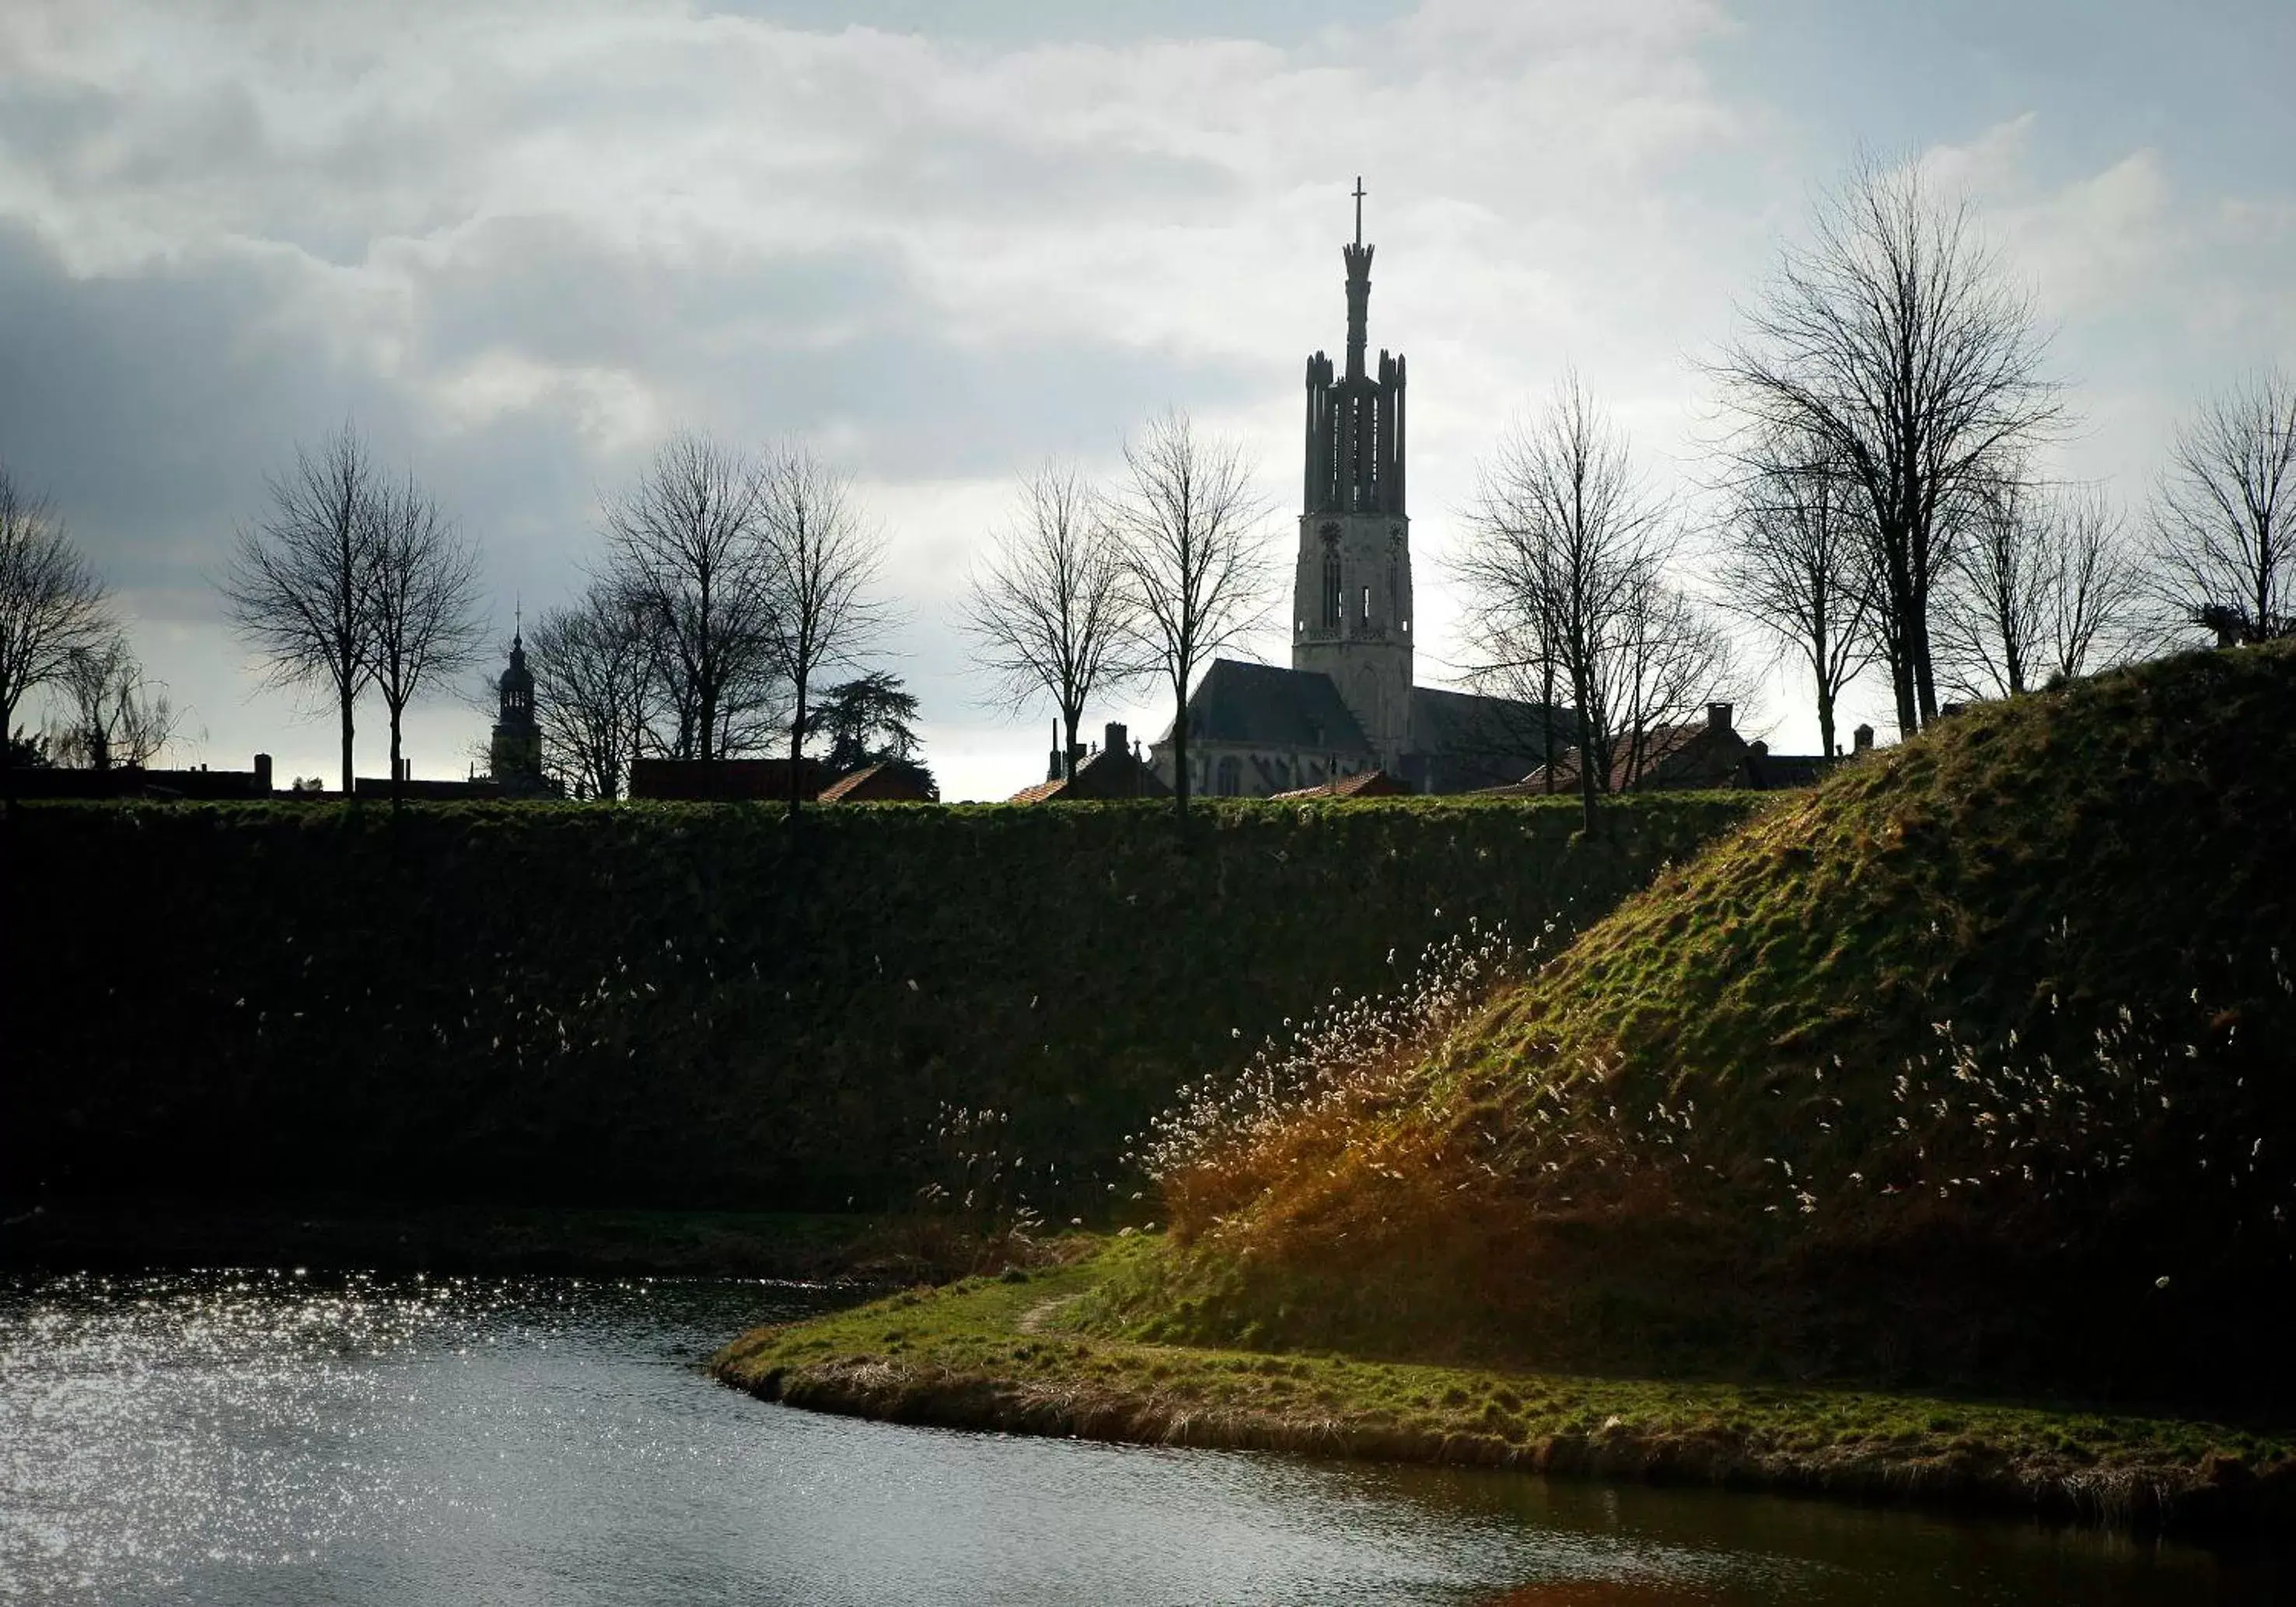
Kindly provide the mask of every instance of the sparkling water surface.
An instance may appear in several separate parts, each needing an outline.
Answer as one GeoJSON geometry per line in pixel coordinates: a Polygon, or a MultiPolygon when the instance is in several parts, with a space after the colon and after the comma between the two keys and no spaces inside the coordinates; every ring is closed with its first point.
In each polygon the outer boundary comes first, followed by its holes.
{"type": "Polygon", "coordinates": [[[1113,1446],[897,1427],[806,1414],[758,1402],[714,1383],[697,1364],[742,1328],[851,1298],[804,1286],[743,1282],[343,1276],[281,1272],[0,1280],[0,1601],[12,1603],[2258,1603],[2296,1600],[2296,1574],[2276,1563],[2087,1534],[1750,1496],[1553,1483],[1521,1475],[1316,1464],[1273,1456],[1113,1446]]]}

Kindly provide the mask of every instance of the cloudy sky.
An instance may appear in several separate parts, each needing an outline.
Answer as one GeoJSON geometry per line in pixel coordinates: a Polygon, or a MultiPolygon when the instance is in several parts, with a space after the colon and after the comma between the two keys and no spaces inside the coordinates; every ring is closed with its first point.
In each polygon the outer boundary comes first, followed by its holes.
{"type": "MultiPolygon", "coordinates": [[[[1457,678],[1441,564],[1481,455],[1573,365],[1628,428],[1655,483],[1692,485],[1711,413],[1697,369],[1824,189],[1861,150],[1922,160],[1970,198],[2055,331],[2050,358],[2080,419],[2056,464],[2140,509],[2173,422],[2198,398],[2262,361],[2296,362],[2296,117],[2286,88],[2296,12],[2284,0],[2156,5],[2121,0],[1168,0],[1154,6],[989,0],[203,5],[13,0],[0,11],[0,463],[56,502],[125,603],[143,658],[193,712],[184,758],[237,767],[264,747],[286,774],[332,774],[331,725],[258,679],[217,616],[211,579],[293,445],[353,420],[387,462],[421,476],[482,544],[497,623],[564,598],[596,554],[598,494],[623,485],[665,430],[688,423],[743,443],[800,435],[850,469],[891,546],[887,588],[902,618],[875,656],[922,696],[930,757],[951,797],[999,796],[1042,775],[1046,722],[984,708],[947,618],[971,556],[1004,513],[1015,477],[1050,455],[1105,472],[1128,429],[1171,405],[1248,444],[1284,525],[1297,494],[1301,359],[1344,343],[1340,258],[1356,174],[1369,188],[1373,343],[1409,353],[1422,681],[1457,678]]],[[[485,718],[453,698],[409,715],[417,775],[462,775],[485,718]]],[[[1775,688],[1757,719],[1789,747],[1815,740],[1797,690],[1775,688]]],[[[363,718],[362,770],[382,770],[380,707],[363,718]]],[[[1119,714],[1161,727],[1148,698],[1119,714]]]]}

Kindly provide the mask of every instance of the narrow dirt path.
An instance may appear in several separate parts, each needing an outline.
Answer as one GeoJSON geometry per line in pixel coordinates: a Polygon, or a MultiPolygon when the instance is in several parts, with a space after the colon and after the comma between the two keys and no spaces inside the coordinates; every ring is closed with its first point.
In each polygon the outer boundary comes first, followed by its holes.
{"type": "Polygon", "coordinates": [[[1081,1298],[1078,1293],[1047,1298],[1023,1312],[1014,1323],[1015,1331],[1032,1335],[1040,1332],[1044,1324],[1054,1314],[1081,1298]]]}

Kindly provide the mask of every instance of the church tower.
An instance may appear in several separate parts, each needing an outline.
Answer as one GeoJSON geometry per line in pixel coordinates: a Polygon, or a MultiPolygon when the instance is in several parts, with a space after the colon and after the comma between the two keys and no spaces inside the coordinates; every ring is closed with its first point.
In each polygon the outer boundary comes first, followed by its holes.
{"type": "Polygon", "coordinates": [[[1357,179],[1355,242],[1343,247],[1349,323],[1345,374],[1335,378],[1332,362],[1320,350],[1308,360],[1304,495],[1295,582],[1293,669],[1326,674],[1357,721],[1382,766],[1397,773],[1412,742],[1412,586],[1405,496],[1405,362],[1382,350],[1375,377],[1366,368],[1366,324],[1373,248],[1362,242],[1363,187],[1357,179]]]}
{"type": "Polygon", "coordinates": [[[513,636],[506,670],[498,679],[498,718],[492,729],[490,746],[490,778],[502,785],[504,795],[514,797],[537,795],[552,790],[543,773],[542,739],[536,711],[534,679],[524,660],[521,627],[513,636]]]}

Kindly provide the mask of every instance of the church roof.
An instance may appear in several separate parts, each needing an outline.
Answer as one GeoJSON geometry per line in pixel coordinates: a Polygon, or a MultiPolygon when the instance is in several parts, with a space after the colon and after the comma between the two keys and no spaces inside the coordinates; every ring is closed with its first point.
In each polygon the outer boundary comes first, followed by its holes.
{"type": "Polygon", "coordinates": [[[1370,744],[1328,675],[1219,658],[1207,670],[1188,701],[1190,739],[1249,746],[1346,753],[1366,752],[1370,744]]]}
{"type": "Polygon", "coordinates": [[[1414,686],[1412,693],[1412,725],[1414,747],[1431,751],[1513,753],[1538,750],[1546,721],[1563,717],[1563,711],[1544,709],[1541,705],[1425,686],[1414,686]]]}
{"type": "Polygon", "coordinates": [[[1545,726],[1551,721],[1558,727],[1559,742],[1576,733],[1570,712],[1540,705],[1424,686],[1413,688],[1411,711],[1412,748],[1431,768],[1424,782],[1431,791],[1460,791],[1513,783],[1543,759],[1545,726]]]}

